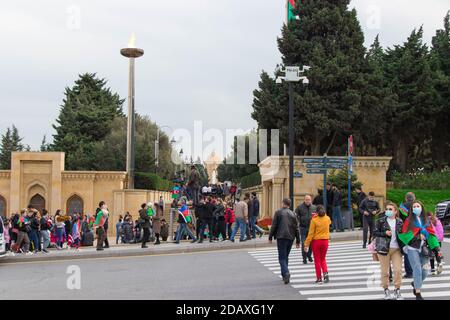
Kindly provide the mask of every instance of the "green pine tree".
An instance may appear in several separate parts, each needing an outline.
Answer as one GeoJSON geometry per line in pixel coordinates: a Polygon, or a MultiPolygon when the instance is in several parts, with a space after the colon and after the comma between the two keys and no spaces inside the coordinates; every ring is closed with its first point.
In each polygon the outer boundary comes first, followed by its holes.
{"type": "Polygon", "coordinates": [[[22,143],[22,139],[19,134],[18,130],[13,124],[11,128],[7,128],[6,133],[2,136],[1,140],[0,155],[0,169],[5,170],[11,170],[11,152],[23,151],[25,150],[29,151],[29,146],[26,148],[22,143]]]}
{"type": "MultiPolygon", "coordinates": [[[[277,39],[284,66],[292,65],[297,66],[309,65],[312,69],[306,74],[311,82],[307,89],[300,83],[294,84],[295,124],[295,154],[302,154],[307,150],[309,154],[318,155],[328,151],[333,151],[332,147],[345,141],[355,120],[359,117],[361,105],[361,90],[367,85],[364,74],[365,59],[364,36],[354,10],[349,10],[349,0],[334,1],[328,0],[299,0],[294,14],[299,16],[299,20],[293,20],[282,29],[282,37],[277,39]]],[[[254,94],[253,112],[252,116],[258,123],[261,128],[281,128],[280,137],[282,143],[287,142],[288,105],[287,84],[276,86],[273,78],[266,73],[262,73],[259,88],[254,94]]]]}
{"type": "Polygon", "coordinates": [[[418,30],[414,30],[403,45],[397,45],[387,50],[386,61],[386,75],[391,84],[391,89],[398,98],[398,103],[391,106],[392,116],[389,120],[392,131],[392,136],[394,163],[397,169],[404,172],[424,164],[422,160],[426,158],[414,152],[419,151],[423,153],[429,143],[431,132],[434,128],[440,107],[435,104],[436,92],[433,87],[432,74],[429,62],[429,54],[427,46],[423,42],[423,28],[418,30]],[[416,159],[420,161],[412,161],[416,159]]]}
{"type": "Polygon", "coordinates": [[[110,133],[113,120],[118,116],[123,116],[122,107],[124,100],[119,98],[118,94],[113,94],[106,86],[106,80],[97,78],[95,74],[86,73],[81,75],[72,88],[66,88],[65,95],[58,119],[56,120],[57,124],[53,126],[56,131],[51,149],[54,151],[62,151],[66,153],[66,168],[70,170],[91,170],[95,165],[94,144],[103,139],[110,133]]]}
{"type": "Polygon", "coordinates": [[[434,86],[438,94],[436,103],[442,108],[436,119],[436,124],[432,133],[432,151],[434,163],[436,168],[440,169],[450,165],[450,78],[450,10],[444,18],[444,28],[437,31],[432,40],[432,44],[430,62],[433,73],[434,86]]]}

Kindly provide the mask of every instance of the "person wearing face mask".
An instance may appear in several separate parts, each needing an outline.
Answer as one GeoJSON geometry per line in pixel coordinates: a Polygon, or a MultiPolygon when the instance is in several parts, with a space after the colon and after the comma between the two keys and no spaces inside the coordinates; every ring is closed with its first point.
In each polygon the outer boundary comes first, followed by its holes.
{"type": "MultiPolygon", "coordinates": [[[[404,222],[408,216],[408,214],[411,208],[413,203],[416,199],[415,194],[412,192],[408,192],[405,196],[405,201],[400,204],[399,209],[399,216],[402,220],[404,222]]],[[[412,268],[409,262],[409,260],[406,253],[405,253],[404,257],[404,261],[405,273],[404,278],[413,278],[412,272],[412,268]]]]}
{"type": "Polygon", "coordinates": [[[398,216],[398,207],[394,204],[388,201],[384,214],[377,221],[375,227],[374,236],[376,237],[375,246],[380,264],[381,274],[381,285],[384,290],[384,299],[387,300],[392,299],[397,300],[401,300],[403,299],[400,292],[402,281],[402,255],[401,251],[403,244],[398,239],[399,232],[401,232],[403,224],[402,220],[398,216]],[[392,262],[393,267],[394,283],[395,289],[392,295],[389,289],[389,270],[392,262]]]}
{"type": "Polygon", "coordinates": [[[416,300],[423,300],[421,293],[422,285],[427,276],[428,270],[427,266],[430,256],[430,252],[439,246],[433,226],[428,216],[425,211],[423,204],[416,200],[414,201],[402,228],[402,232],[398,236],[405,246],[403,250],[407,253],[409,262],[412,268],[414,281],[411,283],[416,300]]]}

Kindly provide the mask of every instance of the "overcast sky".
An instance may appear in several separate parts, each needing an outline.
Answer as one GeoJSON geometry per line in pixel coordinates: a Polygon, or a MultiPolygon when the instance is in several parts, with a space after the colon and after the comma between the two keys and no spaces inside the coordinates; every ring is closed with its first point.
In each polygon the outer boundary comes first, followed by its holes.
{"type": "MultiPolygon", "coordinates": [[[[111,89],[125,98],[127,93],[128,62],[118,52],[126,46],[131,33],[136,32],[136,45],[145,50],[145,55],[136,61],[136,107],[138,112],[149,116],[160,125],[191,130],[195,120],[202,120],[204,128],[252,130],[257,124],[251,119],[252,91],[256,88],[261,70],[272,71],[280,59],[276,41],[284,20],[285,0],[114,0],[105,1],[82,0],[16,0],[2,1],[0,13],[0,31],[2,44],[0,52],[0,82],[1,86],[0,119],[0,133],[4,133],[8,125],[16,124],[25,141],[34,149],[39,148],[43,136],[51,137],[54,132],[52,128],[62,103],[64,87],[73,85],[79,73],[95,72],[101,77],[106,78],[111,89]]],[[[450,7],[450,0],[353,0],[351,5],[356,7],[368,46],[378,32],[384,46],[402,43],[414,27],[424,26],[425,41],[430,42],[437,28],[442,28],[444,15],[450,7]]]]}

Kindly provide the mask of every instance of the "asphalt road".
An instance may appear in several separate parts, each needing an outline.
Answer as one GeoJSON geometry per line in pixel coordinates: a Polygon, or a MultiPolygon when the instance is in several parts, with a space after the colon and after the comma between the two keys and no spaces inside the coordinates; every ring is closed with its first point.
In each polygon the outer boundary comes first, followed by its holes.
{"type": "MultiPolygon", "coordinates": [[[[270,269],[249,253],[249,249],[152,256],[105,258],[91,260],[87,259],[61,261],[0,264],[0,300],[11,299],[43,299],[47,300],[60,299],[110,299],[114,300],[143,299],[191,299],[195,300],[210,299],[216,300],[243,299],[276,299],[289,300],[307,298],[291,285],[284,285],[279,277],[270,269]],[[80,289],[68,289],[68,281],[75,279],[77,273],[72,270],[80,270],[80,282],[69,281],[71,288],[80,284],[80,289]]],[[[444,243],[444,255],[450,258],[450,243],[444,243]]],[[[311,271],[311,283],[308,276],[306,284],[314,288],[314,273],[311,271]]],[[[290,261],[300,265],[299,258],[294,254],[290,261]]],[[[336,247],[337,254],[342,250],[347,250],[336,247]]]]}

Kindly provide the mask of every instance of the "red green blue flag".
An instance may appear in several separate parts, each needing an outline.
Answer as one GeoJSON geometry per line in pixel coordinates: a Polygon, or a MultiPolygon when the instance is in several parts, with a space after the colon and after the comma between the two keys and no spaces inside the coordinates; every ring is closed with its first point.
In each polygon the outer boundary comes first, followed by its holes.
{"type": "Polygon", "coordinates": [[[179,214],[181,214],[183,218],[186,223],[190,223],[191,222],[191,218],[189,214],[189,210],[187,205],[185,203],[179,210],[179,214]]]}
{"type": "Polygon", "coordinates": [[[288,25],[291,20],[295,20],[296,18],[295,13],[294,15],[293,10],[295,10],[296,2],[296,0],[287,0],[287,24],[288,22],[288,25]]]}
{"type": "Polygon", "coordinates": [[[409,231],[409,225],[411,222],[409,218],[405,220],[402,229],[402,233],[399,234],[398,237],[405,245],[409,244],[413,238],[415,238],[419,233],[424,235],[427,241],[428,246],[432,250],[439,247],[439,243],[437,239],[435,230],[431,223],[425,225],[423,221],[414,221],[414,226],[409,231]]]}

